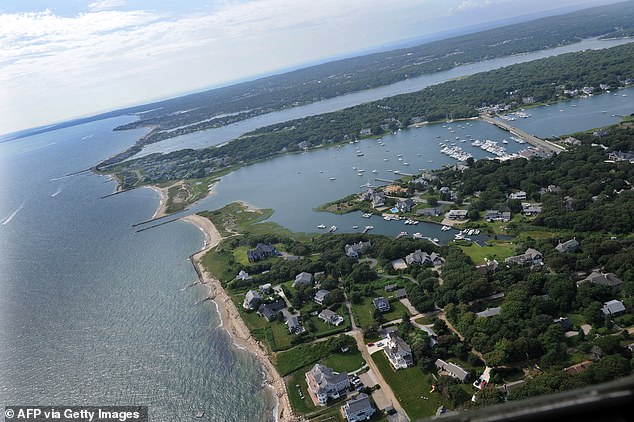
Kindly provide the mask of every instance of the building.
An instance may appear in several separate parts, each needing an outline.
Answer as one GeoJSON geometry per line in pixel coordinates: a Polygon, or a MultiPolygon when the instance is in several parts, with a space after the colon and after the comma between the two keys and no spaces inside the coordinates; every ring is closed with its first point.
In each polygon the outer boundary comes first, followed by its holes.
{"type": "Polygon", "coordinates": [[[404,288],[400,288],[395,291],[395,297],[398,299],[403,299],[407,297],[407,293],[405,289],[404,288]]]}
{"type": "Polygon", "coordinates": [[[378,297],[374,299],[373,298],[373,303],[376,309],[377,309],[381,312],[387,312],[391,309],[390,307],[389,300],[384,297],[378,297]]]}
{"type": "Polygon", "coordinates": [[[360,241],[360,242],[351,245],[347,243],[344,248],[345,254],[349,257],[357,258],[368,250],[371,245],[369,241],[365,242],[360,241]]]}
{"type": "Polygon", "coordinates": [[[584,279],[577,282],[577,287],[584,283],[588,283],[600,285],[604,285],[612,287],[618,287],[622,284],[622,280],[621,280],[613,273],[605,273],[598,271],[594,271],[584,279]]]}
{"type": "Polygon", "coordinates": [[[533,203],[522,202],[522,211],[525,215],[530,216],[539,214],[542,210],[541,204],[533,203]]]}
{"type": "Polygon", "coordinates": [[[494,259],[492,260],[485,258],[485,264],[482,264],[475,267],[477,271],[481,273],[482,274],[491,274],[496,272],[499,266],[499,265],[498,261],[494,259]]]}
{"type": "Polygon", "coordinates": [[[396,205],[396,206],[400,212],[410,212],[414,204],[414,201],[410,198],[406,198],[408,199],[399,200],[396,205]]]}
{"type": "Polygon", "coordinates": [[[311,285],[312,287],[313,281],[313,275],[310,273],[304,272],[302,272],[296,276],[292,286],[295,288],[299,285],[311,285]]]}
{"type": "Polygon", "coordinates": [[[319,304],[323,304],[325,300],[326,300],[329,293],[329,291],[327,290],[321,289],[317,291],[314,297],[314,301],[319,304]]]}
{"type": "Polygon", "coordinates": [[[505,259],[505,263],[509,264],[524,265],[541,265],[543,262],[543,255],[538,251],[532,248],[528,248],[525,253],[520,255],[509,257],[505,259]]]}
{"type": "Polygon", "coordinates": [[[435,363],[436,366],[439,371],[444,371],[454,378],[458,379],[459,381],[464,382],[469,378],[469,374],[466,370],[455,364],[450,362],[446,362],[441,359],[437,359],[435,363]]]}
{"type": "Polygon", "coordinates": [[[327,309],[325,309],[318,314],[318,318],[322,320],[327,323],[337,326],[338,326],[344,322],[344,318],[331,310],[327,309]]]}
{"type": "Polygon", "coordinates": [[[270,322],[274,320],[278,312],[284,308],[285,308],[286,304],[284,300],[280,298],[274,302],[270,303],[262,304],[258,307],[258,314],[266,319],[270,322]]]}
{"type": "Polygon", "coordinates": [[[562,243],[560,242],[555,248],[558,252],[563,253],[574,252],[578,250],[580,245],[576,238],[574,238],[562,243]]]}
{"type": "Polygon", "coordinates": [[[395,370],[407,368],[413,365],[413,357],[411,349],[399,335],[397,331],[388,332],[386,339],[387,343],[383,350],[391,364],[395,370]]]}
{"type": "Polygon", "coordinates": [[[501,307],[495,307],[493,308],[487,308],[486,310],[476,313],[476,317],[480,317],[487,318],[497,315],[499,315],[501,311],[501,307]]]}
{"type": "Polygon", "coordinates": [[[237,280],[240,280],[244,281],[252,279],[252,277],[245,271],[243,270],[242,269],[236,277],[237,280]]]}
{"type": "Polygon", "coordinates": [[[278,255],[279,253],[275,247],[275,246],[268,244],[258,243],[255,249],[249,250],[247,252],[248,262],[255,262],[264,258],[278,255]]]}
{"type": "Polygon", "coordinates": [[[399,285],[395,284],[390,284],[386,286],[385,286],[384,290],[387,292],[391,292],[399,288],[399,285]]]}
{"type": "Polygon", "coordinates": [[[572,326],[572,324],[570,320],[566,317],[561,317],[556,319],[555,320],[554,318],[553,323],[559,325],[562,329],[564,331],[568,331],[572,326]]]}
{"type": "Polygon", "coordinates": [[[459,210],[450,210],[446,215],[447,218],[454,220],[462,220],[467,218],[468,210],[461,210],[457,209],[459,210]]]}
{"type": "Polygon", "coordinates": [[[341,407],[343,413],[348,422],[354,422],[366,420],[369,420],[375,412],[375,410],[370,401],[368,396],[364,393],[360,393],[355,399],[347,401],[345,405],[341,407]]]}
{"type": "Polygon", "coordinates": [[[309,390],[318,400],[320,404],[326,404],[329,399],[338,399],[350,386],[347,372],[339,373],[335,373],[332,369],[320,364],[315,364],[311,370],[305,374],[305,376],[309,390]]]}
{"type": "Polygon", "coordinates": [[[265,294],[269,294],[272,290],[272,286],[271,283],[267,283],[259,286],[258,289],[261,293],[265,294]]]}
{"type": "Polygon", "coordinates": [[[523,191],[518,191],[520,192],[512,193],[509,195],[509,199],[514,200],[526,200],[527,198],[527,193],[523,191]]]}
{"type": "Polygon", "coordinates": [[[438,342],[438,337],[434,330],[430,327],[425,325],[418,325],[418,328],[423,331],[424,331],[428,334],[429,338],[429,345],[432,347],[436,346],[438,342]]]}
{"type": "Polygon", "coordinates": [[[303,332],[304,328],[301,324],[299,320],[299,316],[295,315],[292,315],[287,318],[286,324],[290,333],[293,334],[299,334],[303,332]]]}
{"type": "Polygon", "coordinates": [[[262,298],[259,293],[258,291],[253,290],[249,290],[246,294],[243,303],[243,308],[250,310],[258,309],[257,308],[262,300],[262,298]]]}
{"type": "Polygon", "coordinates": [[[438,254],[434,252],[429,254],[418,249],[414,252],[410,254],[405,257],[405,262],[409,265],[417,264],[422,265],[432,265],[436,266],[441,265],[444,261],[442,257],[438,254]]]}
{"type": "Polygon", "coordinates": [[[486,214],[485,218],[488,222],[495,221],[502,221],[507,222],[511,220],[511,213],[507,211],[505,212],[501,212],[498,210],[486,210],[486,214]]]}
{"type": "Polygon", "coordinates": [[[441,212],[439,208],[425,208],[421,209],[416,210],[416,216],[421,216],[426,217],[424,216],[431,217],[436,217],[441,215],[441,212]]]}
{"type": "Polygon", "coordinates": [[[626,309],[624,305],[621,301],[617,300],[610,300],[612,301],[605,302],[602,311],[604,315],[609,316],[614,316],[622,313],[626,311],[626,309]]]}

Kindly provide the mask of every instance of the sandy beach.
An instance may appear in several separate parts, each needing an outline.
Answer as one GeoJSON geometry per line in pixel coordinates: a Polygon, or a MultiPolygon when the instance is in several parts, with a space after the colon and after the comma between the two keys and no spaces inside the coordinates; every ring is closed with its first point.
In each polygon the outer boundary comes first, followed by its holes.
{"type": "Polygon", "coordinates": [[[168,188],[160,188],[156,186],[145,186],[150,189],[151,189],[157,193],[160,197],[159,201],[160,201],[158,208],[152,217],[152,219],[157,219],[163,217],[167,215],[166,210],[167,199],[168,195],[167,194],[168,188]]]}
{"type": "Polygon", "coordinates": [[[237,346],[253,353],[262,364],[267,384],[273,388],[278,402],[276,409],[278,421],[291,421],[295,420],[287,393],[284,381],[271,362],[265,346],[251,336],[235,305],[218,280],[205,271],[200,261],[203,255],[209,250],[217,246],[223,238],[211,221],[204,217],[197,215],[190,215],[181,219],[195,225],[205,233],[205,242],[202,250],[194,254],[191,258],[202,284],[206,285],[209,290],[209,297],[216,303],[223,325],[237,346]]]}

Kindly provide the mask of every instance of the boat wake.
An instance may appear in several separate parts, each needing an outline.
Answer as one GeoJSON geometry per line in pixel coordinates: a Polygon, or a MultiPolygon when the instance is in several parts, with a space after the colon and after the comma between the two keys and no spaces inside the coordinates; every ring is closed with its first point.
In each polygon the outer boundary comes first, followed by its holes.
{"type": "Polygon", "coordinates": [[[60,185],[56,191],[52,195],[51,193],[51,198],[53,198],[60,194],[62,191],[62,185],[60,185]]]}
{"type": "Polygon", "coordinates": [[[26,202],[25,200],[16,210],[15,210],[1,223],[0,224],[1,226],[5,226],[22,210],[26,202]]]}

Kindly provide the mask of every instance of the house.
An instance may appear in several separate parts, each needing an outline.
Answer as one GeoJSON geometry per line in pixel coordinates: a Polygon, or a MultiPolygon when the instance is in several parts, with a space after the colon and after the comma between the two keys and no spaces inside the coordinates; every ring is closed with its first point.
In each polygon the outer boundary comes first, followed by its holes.
{"type": "Polygon", "coordinates": [[[317,291],[314,297],[315,302],[319,304],[323,304],[324,300],[326,299],[329,293],[329,291],[327,290],[321,289],[317,291]]]}
{"type": "Polygon", "coordinates": [[[502,221],[507,222],[511,220],[511,213],[507,211],[505,212],[501,212],[497,210],[486,210],[486,214],[485,218],[488,222],[495,221],[502,221]]]}
{"type": "Polygon", "coordinates": [[[398,299],[403,299],[407,297],[407,294],[405,289],[401,288],[395,291],[395,297],[398,299]]]}
{"type": "Polygon", "coordinates": [[[626,311],[626,309],[624,305],[621,301],[617,300],[610,300],[612,301],[605,302],[603,308],[601,309],[604,315],[609,316],[613,316],[621,313],[626,311]]]}
{"type": "Polygon", "coordinates": [[[292,286],[295,288],[299,285],[312,285],[313,283],[313,275],[310,273],[304,272],[302,272],[296,276],[292,286]]]}
{"type": "Polygon", "coordinates": [[[416,216],[436,217],[441,215],[441,212],[439,208],[425,208],[421,209],[416,210],[416,216]]]}
{"type": "Polygon", "coordinates": [[[576,238],[574,238],[562,243],[560,242],[555,248],[558,252],[562,253],[573,252],[577,251],[580,245],[576,238]]]}
{"type": "Polygon", "coordinates": [[[476,313],[476,317],[480,317],[487,318],[497,315],[499,315],[501,311],[501,307],[495,307],[493,308],[487,308],[486,310],[476,313]]]}
{"type": "Polygon", "coordinates": [[[541,265],[543,261],[543,255],[538,251],[532,248],[528,248],[525,253],[520,255],[509,257],[505,259],[505,263],[520,265],[541,265]]]}
{"type": "Polygon", "coordinates": [[[542,210],[541,204],[533,203],[522,202],[522,212],[526,215],[528,216],[540,214],[542,210]]]}
{"type": "Polygon", "coordinates": [[[340,373],[335,373],[332,369],[320,364],[315,364],[311,370],[305,374],[305,376],[309,391],[316,396],[320,404],[326,404],[329,398],[336,399],[350,387],[350,383],[346,372],[340,373]]]}
{"type": "Polygon", "coordinates": [[[344,318],[336,313],[328,309],[325,309],[318,314],[318,318],[322,320],[327,323],[337,326],[344,322],[344,318]]]}
{"type": "Polygon", "coordinates": [[[387,312],[391,309],[390,306],[388,299],[384,297],[378,297],[374,299],[373,298],[373,303],[376,309],[377,309],[382,312],[387,312]]]}
{"type": "Polygon", "coordinates": [[[567,331],[572,327],[572,323],[571,322],[568,318],[564,317],[559,317],[561,318],[554,319],[553,322],[561,327],[563,331],[567,331]]]}
{"type": "Polygon", "coordinates": [[[621,280],[613,273],[605,273],[598,271],[594,271],[584,279],[577,282],[577,287],[584,283],[588,283],[600,285],[604,285],[612,287],[618,287],[622,284],[622,280],[621,280]]]}
{"type": "Polygon", "coordinates": [[[259,306],[257,313],[266,319],[270,322],[274,320],[278,312],[284,308],[285,308],[286,304],[284,300],[280,298],[274,302],[270,303],[264,303],[259,306]]]}
{"type": "Polygon", "coordinates": [[[444,371],[454,378],[458,379],[459,381],[464,382],[468,379],[469,373],[458,365],[450,362],[446,362],[441,359],[437,359],[435,363],[436,366],[439,371],[444,371]]]}
{"type": "Polygon", "coordinates": [[[408,198],[403,200],[399,200],[396,205],[396,206],[400,212],[410,212],[414,204],[414,201],[410,198],[408,198]]]}
{"type": "Polygon", "coordinates": [[[447,218],[454,220],[462,220],[467,218],[468,210],[463,210],[457,209],[459,210],[450,210],[446,215],[447,218]]]}
{"type": "Polygon", "coordinates": [[[527,193],[523,191],[518,191],[520,192],[512,193],[509,195],[509,199],[514,200],[526,200],[527,198],[527,193]]]}
{"type": "Polygon", "coordinates": [[[390,284],[386,286],[384,288],[386,292],[391,292],[399,288],[400,287],[396,284],[390,284]]]}
{"type": "Polygon", "coordinates": [[[265,294],[269,294],[271,292],[272,288],[272,287],[271,283],[267,283],[259,286],[258,289],[261,293],[265,294]]]}
{"type": "Polygon", "coordinates": [[[275,246],[268,244],[258,243],[255,249],[249,250],[247,252],[248,262],[255,262],[264,258],[278,255],[279,253],[275,247],[275,246]]]}
{"type": "Polygon", "coordinates": [[[621,161],[627,161],[630,163],[634,164],[634,152],[628,152],[616,151],[614,152],[610,152],[608,155],[608,159],[616,162],[621,161]]]}
{"type": "Polygon", "coordinates": [[[587,360],[580,363],[564,368],[563,371],[569,374],[574,374],[585,371],[589,366],[593,364],[593,361],[589,360],[587,360]]]}
{"type": "Polygon", "coordinates": [[[258,291],[254,290],[249,290],[246,294],[243,303],[243,308],[250,310],[253,310],[257,308],[262,300],[262,298],[258,291]]]}
{"type": "Polygon", "coordinates": [[[485,258],[485,264],[482,264],[475,267],[477,271],[481,273],[482,274],[489,274],[494,273],[498,270],[499,265],[498,261],[494,259],[492,260],[485,258]]]}
{"type": "Polygon", "coordinates": [[[357,258],[368,250],[371,245],[369,241],[365,242],[360,241],[360,242],[351,245],[347,243],[344,248],[345,254],[349,257],[357,258]]]}
{"type": "Polygon", "coordinates": [[[286,324],[290,333],[293,334],[299,334],[303,332],[304,328],[301,324],[297,315],[291,315],[291,316],[287,318],[286,324]]]}
{"type": "Polygon", "coordinates": [[[439,254],[433,252],[429,254],[418,249],[414,252],[410,254],[405,257],[405,262],[409,265],[417,264],[422,265],[431,265],[438,266],[443,264],[444,260],[439,254]]]}
{"type": "Polygon", "coordinates": [[[370,401],[368,396],[364,393],[360,393],[355,399],[347,401],[345,405],[341,407],[343,413],[348,422],[354,422],[366,420],[369,420],[375,412],[375,410],[370,401]]]}
{"type": "Polygon", "coordinates": [[[244,281],[252,279],[252,277],[245,271],[243,270],[242,269],[236,277],[237,280],[240,280],[244,281]]]}
{"type": "Polygon", "coordinates": [[[427,333],[429,337],[429,344],[432,348],[433,347],[438,344],[438,337],[434,330],[430,327],[425,325],[418,325],[419,328],[427,333]]]}
{"type": "Polygon", "coordinates": [[[413,357],[411,349],[399,335],[397,331],[388,332],[386,339],[387,343],[383,350],[391,364],[395,370],[407,368],[413,365],[413,357]]]}

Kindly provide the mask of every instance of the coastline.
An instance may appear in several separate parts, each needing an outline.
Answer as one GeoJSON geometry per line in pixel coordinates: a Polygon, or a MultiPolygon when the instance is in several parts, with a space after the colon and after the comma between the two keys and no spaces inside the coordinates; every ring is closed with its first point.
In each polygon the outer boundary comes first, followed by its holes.
{"type": "Polygon", "coordinates": [[[264,372],[266,385],[273,389],[277,401],[274,412],[277,421],[291,421],[295,419],[286,390],[285,382],[271,362],[268,353],[263,344],[253,338],[241,317],[235,305],[228,294],[222,287],[220,282],[209,273],[205,271],[201,263],[201,259],[205,253],[219,244],[222,237],[212,222],[206,218],[195,214],[183,217],[181,219],[199,228],[205,235],[205,241],[202,249],[191,256],[191,261],[199,277],[200,283],[206,286],[208,290],[208,297],[215,302],[221,321],[221,326],[226,330],[233,340],[236,347],[244,349],[254,354],[260,363],[264,372]]]}

